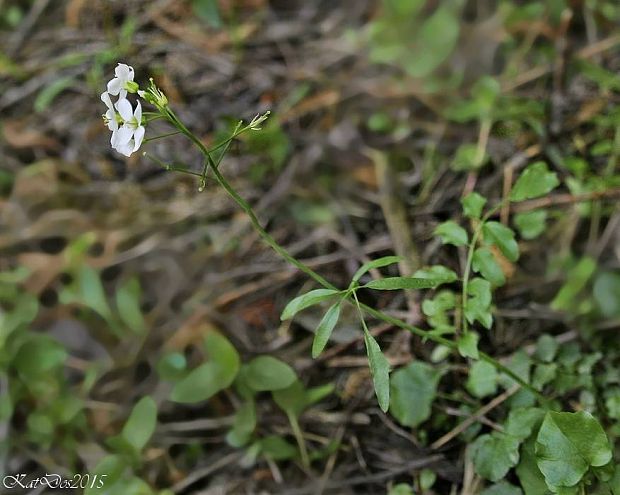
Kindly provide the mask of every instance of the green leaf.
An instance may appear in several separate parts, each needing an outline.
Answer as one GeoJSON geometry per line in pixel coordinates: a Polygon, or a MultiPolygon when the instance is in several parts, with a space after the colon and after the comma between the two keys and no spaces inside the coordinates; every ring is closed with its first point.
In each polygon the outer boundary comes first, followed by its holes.
{"type": "Polygon", "coordinates": [[[587,284],[596,270],[597,264],[595,259],[585,256],[579,260],[577,264],[568,271],[565,282],[558,293],[550,304],[551,308],[558,311],[569,311],[574,310],[576,299],[587,284]]]}
{"type": "Polygon", "coordinates": [[[191,371],[174,385],[171,395],[171,400],[181,403],[194,403],[206,400],[230,386],[239,372],[240,360],[238,353],[226,338],[217,332],[209,332],[205,338],[205,347],[210,357],[210,361],[204,363],[191,371]]]}
{"type": "Polygon", "coordinates": [[[364,288],[379,290],[419,289],[425,289],[434,288],[445,282],[445,279],[413,278],[415,277],[390,277],[374,280],[373,280],[362,286],[364,288]]]}
{"type": "Polygon", "coordinates": [[[469,281],[467,288],[467,299],[465,307],[465,314],[467,321],[471,324],[478,320],[485,328],[490,329],[492,325],[493,319],[491,312],[491,306],[492,298],[491,285],[487,280],[477,277],[469,281]]]}
{"type": "Polygon", "coordinates": [[[475,471],[481,476],[492,481],[498,481],[505,477],[508,471],[519,462],[519,440],[512,436],[497,432],[480,436],[473,444],[473,459],[475,471]]]}
{"type": "Polygon", "coordinates": [[[163,380],[175,381],[182,377],[185,373],[187,362],[185,356],[179,352],[171,352],[161,357],[157,363],[156,368],[159,375],[163,380]]]}
{"type": "Polygon", "coordinates": [[[481,155],[477,144],[473,143],[466,143],[459,146],[456,151],[453,161],[451,164],[451,169],[455,171],[467,171],[476,170],[482,167],[487,162],[489,157],[485,150],[481,155]]]}
{"type": "Polygon", "coordinates": [[[474,251],[472,262],[472,269],[479,273],[492,284],[495,286],[502,286],[505,282],[505,276],[500,266],[497,262],[492,252],[487,248],[479,248],[474,251]]]}
{"type": "Polygon", "coordinates": [[[496,484],[491,487],[487,488],[480,493],[480,495],[523,495],[523,491],[519,488],[505,481],[501,481],[500,483],[496,484]]]}
{"type": "Polygon", "coordinates": [[[515,470],[521,485],[524,490],[526,495],[546,495],[550,493],[546,484],[544,477],[538,468],[535,456],[535,439],[533,436],[522,445],[520,453],[520,460],[515,470]]]}
{"type": "Polygon", "coordinates": [[[539,161],[528,166],[520,176],[513,187],[510,197],[510,201],[517,202],[546,195],[560,184],[556,172],[550,172],[546,163],[539,161]]]}
{"type": "Polygon", "coordinates": [[[384,267],[393,264],[397,263],[403,260],[403,258],[399,256],[385,256],[371,261],[364,264],[356,271],[352,279],[353,282],[357,282],[367,272],[372,269],[384,267]]]}
{"type": "Polygon", "coordinates": [[[321,320],[318,327],[313,341],[312,350],[312,357],[317,358],[321,353],[325,347],[340,316],[340,303],[338,302],[330,307],[321,320]]]}
{"type": "Polygon", "coordinates": [[[81,302],[93,310],[100,314],[103,318],[107,320],[111,319],[112,315],[99,275],[95,270],[88,266],[83,265],[78,274],[78,280],[81,302]]]}
{"type": "Polygon", "coordinates": [[[593,286],[593,297],[596,304],[603,316],[607,318],[615,318],[620,316],[620,273],[614,272],[603,272],[598,275],[595,280],[593,286]]]}
{"type": "Polygon", "coordinates": [[[256,410],[254,400],[250,399],[241,405],[235,414],[232,429],[226,434],[226,440],[229,445],[236,448],[242,447],[248,443],[256,427],[256,410]]]}
{"type": "Polygon", "coordinates": [[[339,291],[330,289],[316,289],[295,298],[288,303],[281,314],[281,320],[285,320],[293,318],[297,313],[309,307],[320,303],[340,293],[339,291]]]}
{"type": "Polygon", "coordinates": [[[264,438],[259,441],[261,451],[263,455],[275,461],[281,461],[291,459],[297,456],[297,448],[278,435],[271,435],[264,438]]]}
{"type": "Polygon", "coordinates": [[[538,210],[529,212],[519,213],[514,216],[514,222],[521,236],[525,239],[529,240],[534,239],[544,232],[546,226],[547,212],[544,210],[538,210]]]}
{"type": "Polygon", "coordinates": [[[434,265],[429,267],[422,269],[417,270],[412,276],[414,278],[429,279],[438,281],[440,283],[438,285],[445,283],[451,283],[459,279],[458,278],[457,274],[452,270],[442,265],[434,265]]]}
{"type": "Polygon", "coordinates": [[[274,401],[284,412],[291,413],[296,417],[298,417],[302,413],[306,406],[306,396],[303,384],[298,380],[297,380],[286,388],[274,391],[272,393],[274,401]]]}
{"type": "Polygon", "coordinates": [[[36,113],[41,113],[48,108],[56,97],[66,89],[76,84],[76,78],[67,76],[59,78],[53,80],[53,82],[43,88],[38,94],[34,102],[33,106],[36,113]]]}
{"type": "Polygon", "coordinates": [[[508,417],[505,427],[505,432],[520,440],[524,440],[529,437],[532,433],[541,423],[545,414],[545,410],[535,407],[519,407],[511,410],[508,417]]]}
{"type": "Polygon", "coordinates": [[[612,458],[612,453],[607,436],[599,423],[590,413],[583,411],[574,413],[549,411],[546,415],[537,437],[535,451],[538,466],[545,478],[548,487],[571,487],[580,482],[591,466],[598,467],[606,465],[612,458]]]}
{"type": "Polygon", "coordinates": [[[517,242],[515,240],[514,231],[498,222],[491,221],[484,223],[483,228],[484,242],[497,246],[504,256],[511,262],[516,262],[519,256],[519,251],[517,242]]]}
{"type": "Polygon", "coordinates": [[[14,357],[13,362],[15,367],[25,381],[35,381],[40,380],[63,365],[67,357],[67,353],[64,347],[56,341],[44,335],[37,335],[22,344],[14,357]]]}
{"type": "Polygon", "coordinates": [[[246,378],[248,386],[255,391],[273,391],[287,388],[297,380],[297,376],[294,370],[286,363],[280,360],[270,356],[260,356],[253,359],[247,366],[247,373],[246,378]]]}
{"type": "Polygon", "coordinates": [[[157,406],[151,397],[147,396],[141,399],[134,407],[129,417],[122,430],[121,435],[129,445],[133,447],[136,452],[140,452],[148,442],[155,430],[157,422],[157,406]]]}
{"type": "Polygon", "coordinates": [[[429,74],[439,66],[452,52],[457,42],[460,29],[460,24],[455,12],[449,6],[440,6],[423,24],[417,33],[413,33],[415,41],[414,46],[419,47],[415,54],[406,60],[406,70],[412,77],[423,77],[429,74]]]}
{"type": "Polygon", "coordinates": [[[192,7],[195,14],[214,28],[218,28],[222,27],[222,21],[220,15],[219,8],[217,0],[192,0],[192,7]]]}
{"type": "Polygon", "coordinates": [[[414,361],[405,367],[401,368],[393,373],[390,380],[391,389],[390,408],[391,414],[404,426],[413,427],[417,426],[428,419],[431,414],[431,407],[436,395],[436,390],[441,374],[437,369],[421,361],[414,361]]]}
{"type": "Polygon", "coordinates": [[[494,394],[497,390],[497,372],[494,366],[484,361],[476,361],[470,369],[466,386],[470,393],[476,397],[481,398],[494,394]]]}
{"type": "Polygon", "coordinates": [[[115,296],[117,309],[122,321],[134,332],[141,335],[145,329],[145,325],[142,313],[140,307],[141,288],[138,279],[134,277],[126,281],[116,292],[115,296]]]}
{"type": "Polygon", "coordinates": [[[470,331],[467,332],[459,337],[457,343],[459,354],[464,357],[469,357],[477,360],[479,356],[478,347],[479,336],[476,332],[470,331]]]}
{"type": "Polygon", "coordinates": [[[384,413],[388,410],[390,402],[390,390],[389,377],[390,367],[378,344],[372,335],[364,328],[364,339],[375,392],[380,408],[384,413]]]}
{"type": "Polygon", "coordinates": [[[537,341],[536,346],[535,356],[540,360],[546,362],[552,362],[557,353],[559,345],[556,339],[550,335],[544,334],[539,337],[537,341]]]}
{"type": "Polygon", "coordinates": [[[443,244],[451,244],[455,246],[463,246],[468,244],[468,235],[464,228],[459,225],[455,222],[450,220],[442,223],[435,228],[434,235],[439,236],[441,239],[443,244]]]}
{"type": "Polygon", "coordinates": [[[463,207],[463,212],[466,217],[477,219],[481,218],[483,208],[487,201],[486,198],[475,192],[472,192],[460,200],[463,207]]]}

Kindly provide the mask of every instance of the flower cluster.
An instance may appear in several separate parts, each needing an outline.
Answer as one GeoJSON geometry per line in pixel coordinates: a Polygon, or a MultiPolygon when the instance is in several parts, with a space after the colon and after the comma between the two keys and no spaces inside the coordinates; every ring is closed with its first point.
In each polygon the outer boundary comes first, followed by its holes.
{"type": "Polygon", "coordinates": [[[113,149],[128,157],[141,146],[145,132],[145,128],[142,124],[142,109],[139,100],[136,104],[135,111],[127,97],[127,92],[134,93],[138,92],[139,86],[134,81],[134,69],[126,64],[119,63],[115,70],[115,77],[107,83],[107,91],[102,92],[101,99],[108,109],[103,117],[105,123],[112,134],[110,143],[113,149]],[[118,96],[116,103],[112,102],[111,96],[118,96]]]}

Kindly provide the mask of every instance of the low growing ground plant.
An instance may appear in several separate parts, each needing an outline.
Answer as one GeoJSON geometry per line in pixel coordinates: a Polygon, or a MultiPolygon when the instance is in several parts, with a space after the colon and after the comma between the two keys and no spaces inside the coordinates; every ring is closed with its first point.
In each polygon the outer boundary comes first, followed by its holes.
{"type": "MultiPolygon", "coordinates": [[[[493,484],[483,494],[579,494],[583,493],[620,494],[620,474],[609,439],[599,420],[588,411],[562,412],[558,395],[573,389],[577,383],[592,391],[602,384],[587,382],[588,373],[602,356],[596,351],[586,355],[571,345],[560,346],[552,336],[541,335],[532,354],[521,351],[502,361],[479,350],[480,334],[494,328],[493,299],[495,289],[505,284],[520,256],[518,239],[533,239],[544,230],[546,216],[536,203],[560,185],[560,179],[543,160],[528,164],[496,205],[474,190],[462,198],[462,217],[441,222],[433,233],[449,251],[464,247],[467,256],[462,274],[445,265],[424,266],[410,276],[393,275],[395,266],[403,258],[389,255],[362,264],[346,287],[338,287],[290,254],[264,228],[250,205],[226,179],[220,164],[232,142],[243,134],[260,132],[270,113],[258,115],[248,123],[239,122],[225,139],[209,147],[184,124],[153,80],[144,88],[134,81],[134,69],[121,63],[101,98],[107,108],[104,119],[111,133],[111,147],[127,156],[137,153],[146,142],[181,133],[197,150],[204,164],[200,173],[180,164],[165,163],[149,153],[144,154],[168,170],[195,176],[201,192],[210,180],[216,182],[245,213],[260,236],[279,255],[310,278],[317,287],[292,299],[282,311],[281,320],[289,320],[310,307],[328,307],[317,326],[311,356],[319,357],[328,344],[345,306],[351,306],[358,316],[378,405],[405,427],[414,427],[429,419],[438,384],[448,367],[446,359],[450,353],[462,357],[468,364],[467,392],[477,400],[496,394],[501,386],[504,390],[500,396],[510,406],[506,421],[492,432],[478,435],[479,425],[466,420],[460,429],[433,442],[437,449],[458,434],[469,440],[468,458],[479,475],[493,484]],[[381,321],[436,344],[430,363],[415,361],[391,373],[390,365],[368,325],[369,320],[381,321]],[[431,329],[421,329],[363,302],[370,291],[425,291],[422,310],[431,329]],[[514,206],[520,213],[513,217],[514,228],[498,220],[501,212],[514,206]],[[160,135],[148,136],[155,120],[164,121],[172,128],[160,135]],[[372,278],[369,272],[384,271],[387,276],[372,278]],[[154,111],[142,111],[142,102],[154,111]],[[518,478],[521,488],[510,483],[518,478]]],[[[227,437],[230,445],[247,448],[248,460],[262,454],[276,460],[299,454],[303,466],[309,466],[315,453],[308,451],[296,419],[306,407],[332,393],[332,385],[305,389],[290,366],[265,354],[243,364],[234,348],[223,336],[211,332],[204,342],[209,361],[192,370],[186,370],[182,355],[168,355],[160,362],[159,373],[173,383],[171,399],[180,402],[202,401],[233,385],[242,399],[227,437]],[[255,394],[269,391],[277,405],[285,412],[297,441],[297,449],[277,438],[256,438],[254,430],[256,422],[255,394]]],[[[486,135],[496,116],[490,111],[500,88],[493,79],[484,79],[475,87],[471,117],[478,119],[486,135]]],[[[553,304],[559,308],[569,308],[597,268],[586,257],[573,265],[568,285],[561,289],[553,304]]],[[[150,427],[135,431],[131,414],[120,438],[111,445],[123,455],[138,452],[149,438],[150,427]]],[[[479,144],[461,153],[462,169],[476,169],[484,163],[484,147],[479,144]]],[[[374,56],[387,61],[394,59],[388,35],[378,24],[373,35],[378,43],[374,56]]],[[[609,306],[604,294],[611,275],[599,274],[596,284],[603,309],[609,306]]],[[[611,415],[618,415],[619,394],[609,389],[605,405],[611,415]]],[[[151,399],[145,398],[135,406],[142,416],[151,419],[155,413],[151,399]]],[[[419,480],[420,489],[431,487],[434,480],[432,471],[419,480]]],[[[391,493],[412,493],[413,488],[398,484],[391,493]]],[[[394,13],[409,8],[402,2],[393,2],[394,13]]],[[[434,68],[409,67],[409,72],[428,72],[434,68]]],[[[448,6],[437,11],[436,16],[451,16],[448,6]]],[[[463,404],[463,413],[472,414],[472,405],[463,404]]],[[[423,25],[419,36],[432,29],[431,25],[423,25]]]]}

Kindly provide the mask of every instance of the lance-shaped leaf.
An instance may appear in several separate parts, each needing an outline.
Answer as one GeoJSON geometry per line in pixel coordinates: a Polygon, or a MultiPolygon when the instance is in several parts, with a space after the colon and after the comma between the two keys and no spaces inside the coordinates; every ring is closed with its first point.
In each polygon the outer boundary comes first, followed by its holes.
{"type": "Polygon", "coordinates": [[[425,278],[403,277],[389,277],[371,281],[363,286],[361,287],[370,289],[383,290],[416,289],[423,289],[434,288],[446,282],[447,279],[441,278],[437,279],[425,278]]]}
{"type": "Polygon", "coordinates": [[[399,256],[385,256],[371,261],[364,264],[357,270],[352,279],[353,282],[357,282],[367,272],[372,269],[384,267],[393,264],[397,263],[403,260],[403,258],[399,256]]]}
{"type": "Polygon", "coordinates": [[[364,330],[364,339],[365,343],[376,396],[378,400],[380,408],[384,413],[388,410],[390,398],[389,371],[389,364],[386,358],[383,354],[378,344],[372,335],[366,330],[364,330]]]}
{"type": "Polygon", "coordinates": [[[338,320],[340,315],[340,303],[338,302],[331,306],[325,314],[319,324],[313,341],[312,350],[312,357],[315,358],[319,356],[325,347],[338,320]]]}
{"type": "Polygon", "coordinates": [[[288,303],[281,314],[281,320],[285,320],[293,318],[297,313],[309,307],[320,303],[339,293],[339,291],[331,289],[316,289],[295,298],[288,303]]]}

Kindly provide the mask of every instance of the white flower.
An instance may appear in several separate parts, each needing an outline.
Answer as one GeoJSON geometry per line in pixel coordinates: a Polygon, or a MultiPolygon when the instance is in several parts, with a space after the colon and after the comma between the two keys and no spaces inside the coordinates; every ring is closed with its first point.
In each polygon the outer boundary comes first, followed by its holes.
{"type": "Polygon", "coordinates": [[[132,67],[125,64],[119,63],[115,69],[115,75],[116,77],[109,81],[107,85],[107,91],[113,96],[119,95],[119,100],[126,98],[128,83],[133,83],[134,74],[134,70],[132,67]]]}
{"type": "Polygon", "coordinates": [[[141,146],[145,132],[145,128],[141,125],[142,113],[141,103],[137,102],[135,112],[127,99],[119,99],[115,106],[119,113],[123,123],[123,125],[113,132],[111,143],[112,147],[120,153],[126,156],[130,156],[134,152],[141,146]]]}

